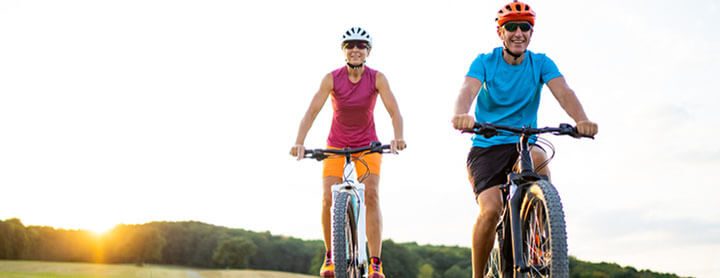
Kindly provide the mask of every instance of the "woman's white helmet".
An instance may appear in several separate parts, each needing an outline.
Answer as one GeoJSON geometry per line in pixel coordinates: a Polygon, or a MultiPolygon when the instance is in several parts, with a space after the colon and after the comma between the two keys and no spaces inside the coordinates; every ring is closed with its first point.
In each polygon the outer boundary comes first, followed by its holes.
{"type": "Polygon", "coordinates": [[[360,27],[352,27],[345,32],[342,37],[341,48],[345,42],[350,41],[365,41],[368,43],[368,47],[372,49],[372,39],[367,31],[360,27]]]}

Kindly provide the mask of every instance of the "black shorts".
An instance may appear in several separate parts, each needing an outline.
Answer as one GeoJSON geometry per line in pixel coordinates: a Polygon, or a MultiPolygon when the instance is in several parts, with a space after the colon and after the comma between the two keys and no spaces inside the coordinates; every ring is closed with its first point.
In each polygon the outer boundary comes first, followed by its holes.
{"type": "MultiPolygon", "coordinates": [[[[483,191],[494,186],[501,185],[507,183],[507,176],[513,169],[518,159],[519,155],[517,144],[503,144],[492,146],[487,148],[477,147],[472,147],[468,155],[467,162],[468,175],[476,198],[483,191]]],[[[539,145],[535,144],[531,144],[531,149],[536,147],[546,151],[539,145]]]]}
{"type": "Polygon", "coordinates": [[[518,158],[519,154],[517,150],[517,144],[503,144],[485,148],[481,147],[472,147],[468,155],[467,162],[468,176],[472,186],[476,197],[483,191],[493,186],[504,184],[507,182],[507,176],[512,170],[518,158]]]}

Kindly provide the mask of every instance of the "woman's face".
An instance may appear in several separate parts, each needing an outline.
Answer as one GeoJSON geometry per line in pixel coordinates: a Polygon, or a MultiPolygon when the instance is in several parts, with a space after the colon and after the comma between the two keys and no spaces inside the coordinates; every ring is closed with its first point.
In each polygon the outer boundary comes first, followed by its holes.
{"type": "Polygon", "coordinates": [[[343,44],[343,50],[345,54],[347,62],[352,65],[362,65],[365,61],[368,55],[370,50],[369,46],[367,42],[357,40],[359,41],[348,41],[343,44]]]}

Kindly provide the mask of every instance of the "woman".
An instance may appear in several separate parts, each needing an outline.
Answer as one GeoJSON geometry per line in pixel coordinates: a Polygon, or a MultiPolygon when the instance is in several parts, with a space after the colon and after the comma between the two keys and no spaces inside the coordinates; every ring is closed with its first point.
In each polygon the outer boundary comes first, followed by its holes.
{"type": "MultiPolygon", "coordinates": [[[[345,56],[347,64],[325,75],[318,91],[314,96],[300,124],[295,144],[291,149],[290,154],[300,159],[304,156],[304,140],[315,119],[329,96],[332,96],[333,118],[330,133],[327,140],[328,148],[352,148],[368,146],[372,141],[378,141],[376,134],[373,113],[378,94],[392,120],[395,139],[391,141],[391,152],[405,149],[406,144],[403,138],[403,121],[395,98],[390,89],[387,78],[380,72],[364,65],[372,47],[372,39],[367,31],[359,27],[352,27],[343,34],[341,46],[345,56]]],[[[381,158],[380,154],[367,154],[363,157],[369,168],[357,164],[356,171],[358,177],[369,171],[367,178],[362,181],[365,185],[365,199],[367,224],[366,229],[370,259],[369,278],[384,278],[381,259],[382,229],[382,219],[379,203],[378,188],[381,158]]],[[[335,158],[323,160],[323,186],[322,223],[326,254],[325,260],[320,272],[321,277],[334,277],[334,267],[330,250],[331,238],[331,217],[332,195],[331,186],[342,181],[344,158],[335,158]]]]}

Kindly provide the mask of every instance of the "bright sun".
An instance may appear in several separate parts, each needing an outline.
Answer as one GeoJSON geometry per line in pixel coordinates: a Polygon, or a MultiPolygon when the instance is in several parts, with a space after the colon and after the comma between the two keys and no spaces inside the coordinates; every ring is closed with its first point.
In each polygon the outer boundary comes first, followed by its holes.
{"type": "Polygon", "coordinates": [[[109,224],[105,224],[97,223],[99,224],[92,225],[82,229],[87,230],[98,236],[102,236],[106,234],[111,231],[114,227],[114,225],[109,224]]]}

